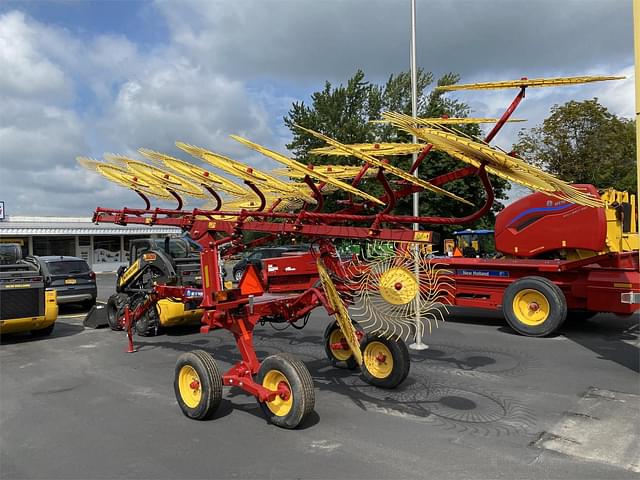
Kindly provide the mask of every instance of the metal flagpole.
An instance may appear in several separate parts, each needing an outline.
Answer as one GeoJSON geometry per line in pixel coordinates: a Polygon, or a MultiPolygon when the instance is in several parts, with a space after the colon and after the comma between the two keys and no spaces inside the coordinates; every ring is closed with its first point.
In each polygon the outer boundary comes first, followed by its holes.
{"type": "Polygon", "coordinates": [[[635,102],[636,138],[636,167],[637,181],[636,212],[640,212],[640,80],[639,76],[640,62],[640,0],[633,0],[633,8],[634,38],[635,73],[635,102]]]}
{"type": "MultiPolygon", "coordinates": [[[[416,55],[416,0],[411,0],[411,41],[410,52],[411,74],[412,104],[412,117],[417,118],[417,78],[416,55]]],[[[423,350],[429,347],[422,342],[423,328],[420,310],[420,289],[418,289],[418,294],[415,299],[415,342],[410,345],[410,349],[423,350]]],[[[417,282],[420,286],[419,253],[419,247],[416,242],[414,249],[414,268],[417,282]]],[[[419,216],[419,192],[413,193],[413,213],[414,217],[419,216]]],[[[419,224],[414,222],[413,227],[414,231],[419,230],[419,224]]],[[[417,153],[413,153],[413,164],[417,159],[417,153]]],[[[414,134],[412,142],[417,144],[417,139],[414,134]]],[[[414,176],[418,178],[418,169],[415,169],[414,176]]]]}

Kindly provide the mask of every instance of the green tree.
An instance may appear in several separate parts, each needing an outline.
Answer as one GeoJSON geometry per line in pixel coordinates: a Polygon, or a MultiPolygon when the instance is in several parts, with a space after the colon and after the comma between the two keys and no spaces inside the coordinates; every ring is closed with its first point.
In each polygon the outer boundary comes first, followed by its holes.
{"type": "MultiPolygon", "coordinates": [[[[403,142],[411,142],[411,136],[387,124],[371,123],[372,120],[378,120],[384,110],[411,114],[411,78],[408,72],[391,75],[385,84],[379,85],[366,81],[364,73],[360,70],[344,85],[334,86],[327,81],[323,89],[311,95],[311,105],[295,101],[284,121],[293,134],[293,140],[287,146],[301,162],[316,164],[340,163],[361,164],[360,160],[352,158],[317,156],[310,153],[311,149],[325,146],[321,140],[295,128],[296,124],[315,130],[344,143],[403,142]]],[[[470,110],[467,104],[445,96],[442,92],[426,91],[433,82],[433,74],[419,70],[417,77],[418,105],[418,117],[438,117],[444,115],[466,118],[470,110]]],[[[429,192],[421,193],[420,210],[421,215],[462,216],[472,212],[473,208],[429,192]]],[[[419,168],[420,178],[429,179],[466,165],[441,152],[431,151],[419,168]]],[[[443,185],[446,189],[472,201],[479,205],[482,201],[484,189],[475,175],[443,185]]],[[[498,198],[506,198],[505,192],[509,187],[508,182],[498,178],[491,178],[498,198]]],[[[398,201],[395,212],[406,215],[412,212],[411,196],[398,201]]],[[[406,170],[410,168],[412,156],[398,156],[390,159],[392,163],[406,170]]],[[[375,179],[359,185],[362,189],[374,193],[381,193],[382,189],[375,179]]],[[[438,79],[437,85],[449,85],[457,82],[460,76],[449,73],[438,79]]],[[[477,124],[459,126],[461,130],[470,135],[482,136],[477,124]]],[[[493,213],[477,224],[483,227],[493,224],[493,213]]],[[[497,201],[494,206],[494,213],[503,207],[497,201]]]]}
{"type": "Polygon", "coordinates": [[[519,141],[513,148],[526,160],[571,183],[589,183],[601,188],[613,187],[624,190],[636,191],[635,121],[618,117],[610,112],[595,98],[581,102],[570,101],[561,106],[555,105],[551,110],[551,114],[541,125],[519,133],[519,141]]]}

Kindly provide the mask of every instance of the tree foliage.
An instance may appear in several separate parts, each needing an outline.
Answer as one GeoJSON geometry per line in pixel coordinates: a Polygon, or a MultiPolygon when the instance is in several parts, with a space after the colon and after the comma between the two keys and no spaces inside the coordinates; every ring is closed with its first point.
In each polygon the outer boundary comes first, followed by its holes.
{"type": "MultiPolygon", "coordinates": [[[[311,149],[324,146],[321,140],[295,128],[296,124],[318,131],[343,143],[410,142],[411,136],[388,125],[370,122],[380,119],[382,111],[391,111],[411,114],[411,80],[409,72],[391,75],[385,84],[380,85],[366,81],[364,72],[359,70],[345,85],[334,86],[328,81],[322,90],[312,94],[310,105],[300,102],[294,102],[284,121],[293,134],[293,140],[287,146],[302,163],[322,164],[337,163],[360,165],[361,161],[353,158],[317,156],[309,153],[311,149]]],[[[468,116],[470,109],[465,103],[446,97],[440,92],[426,90],[433,82],[433,74],[419,70],[417,77],[418,105],[418,117],[439,117],[443,115],[462,117],[468,116]]],[[[420,215],[461,216],[471,213],[472,207],[426,192],[420,195],[420,215]]],[[[431,151],[420,167],[419,174],[422,179],[430,179],[447,172],[453,171],[465,165],[443,153],[431,151]]],[[[478,204],[482,202],[484,191],[477,177],[472,176],[443,185],[446,189],[478,204]]],[[[407,197],[396,204],[395,213],[408,215],[412,213],[411,197],[407,197]]],[[[503,198],[510,184],[500,179],[492,178],[497,198],[503,198]]],[[[407,170],[411,167],[411,156],[398,156],[390,159],[393,164],[407,170]]],[[[449,73],[438,79],[437,85],[448,85],[458,82],[459,76],[449,73]]],[[[381,193],[381,188],[375,180],[359,185],[363,189],[373,193],[381,193]]],[[[464,125],[459,128],[469,134],[479,136],[481,132],[477,125],[464,125]]],[[[492,214],[480,224],[487,225],[494,223],[492,214]]],[[[503,207],[496,201],[494,212],[503,207]]]]}
{"type": "Polygon", "coordinates": [[[613,115],[595,98],[581,102],[570,101],[561,106],[555,105],[551,110],[551,114],[541,125],[520,133],[518,143],[513,147],[524,159],[571,183],[589,183],[601,188],[613,187],[623,190],[636,191],[635,121],[613,115]]]}

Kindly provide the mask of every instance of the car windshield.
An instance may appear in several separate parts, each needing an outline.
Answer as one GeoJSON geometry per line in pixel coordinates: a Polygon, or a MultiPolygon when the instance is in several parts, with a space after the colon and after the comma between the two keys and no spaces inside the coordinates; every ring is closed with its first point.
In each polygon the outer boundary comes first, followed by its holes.
{"type": "Polygon", "coordinates": [[[65,261],[55,261],[47,262],[48,269],[52,275],[61,275],[81,273],[85,273],[90,270],[88,265],[85,261],[81,260],[69,260],[65,261]]]}
{"type": "MultiPolygon", "coordinates": [[[[186,241],[181,241],[181,239],[172,239],[169,243],[169,254],[175,258],[183,258],[187,257],[187,245],[186,241]]],[[[155,245],[155,249],[164,251],[165,245],[165,241],[157,239],[152,241],[155,245]]]]}

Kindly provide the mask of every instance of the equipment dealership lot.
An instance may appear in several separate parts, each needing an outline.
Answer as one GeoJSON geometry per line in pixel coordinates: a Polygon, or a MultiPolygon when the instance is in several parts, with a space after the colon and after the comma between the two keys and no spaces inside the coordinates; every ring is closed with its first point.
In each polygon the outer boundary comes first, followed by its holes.
{"type": "MultiPolygon", "coordinates": [[[[223,403],[212,421],[197,422],[184,417],[177,405],[172,387],[175,359],[183,352],[201,348],[210,351],[223,369],[231,366],[237,355],[231,336],[224,330],[204,336],[189,328],[152,338],[136,338],[138,353],[126,354],[125,333],[82,328],[83,312],[66,306],[50,339],[32,339],[28,336],[6,337],[0,350],[1,422],[0,477],[8,478],[459,478],[630,478],[638,468],[638,451],[631,437],[638,434],[637,417],[629,417],[629,408],[637,408],[637,398],[619,393],[638,395],[638,319],[602,315],[587,323],[568,322],[562,335],[552,338],[531,338],[515,335],[498,319],[463,311],[425,338],[430,349],[411,353],[412,366],[408,380],[395,391],[380,390],[363,382],[356,373],[331,368],[322,347],[322,332],[329,320],[324,312],[316,311],[303,331],[289,329],[276,335],[268,325],[256,330],[256,349],[261,357],[277,352],[291,352],[307,363],[316,387],[316,413],[302,429],[287,431],[266,423],[254,399],[236,390],[226,388],[223,403]],[[582,438],[602,428],[596,447],[586,442],[576,454],[561,448],[568,438],[582,438]]],[[[99,275],[99,299],[106,299],[115,279],[113,275],[99,275]]]]}

